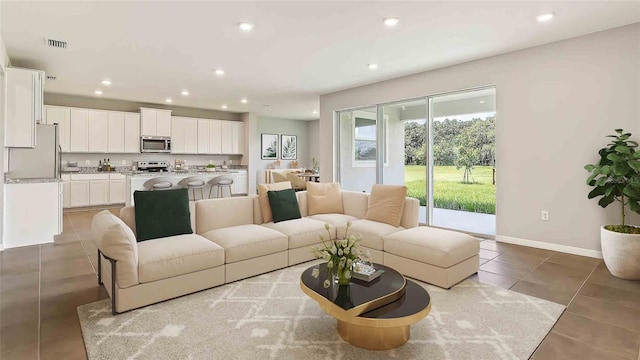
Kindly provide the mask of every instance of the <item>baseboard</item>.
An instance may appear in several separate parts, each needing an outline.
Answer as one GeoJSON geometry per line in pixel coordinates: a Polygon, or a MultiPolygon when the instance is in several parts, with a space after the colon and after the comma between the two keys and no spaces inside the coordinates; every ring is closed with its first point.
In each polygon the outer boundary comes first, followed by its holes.
{"type": "Polygon", "coordinates": [[[577,255],[600,259],[604,258],[601,251],[581,248],[557,244],[544,242],[513,237],[500,235],[496,235],[495,241],[543,249],[555,251],[577,255]]]}

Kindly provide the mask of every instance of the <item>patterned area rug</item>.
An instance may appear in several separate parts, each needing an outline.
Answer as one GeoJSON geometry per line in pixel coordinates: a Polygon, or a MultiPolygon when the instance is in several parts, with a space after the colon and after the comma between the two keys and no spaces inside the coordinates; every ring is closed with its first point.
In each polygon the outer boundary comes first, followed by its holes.
{"type": "Polygon", "coordinates": [[[564,310],[564,306],[496,287],[467,280],[448,291],[421,283],[430,293],[432,300],[432,310],[426,318],[411,327],[411,337],[408,343],[396,349],[387,351],[370,351],[354,347],[342,340],[337,332],[335,319],[325,314],[316,302],[303,294],[299,287],[299,276],[310,264],[302,264],[147,307],[112,317],[109,299],[81,306],[78,311],[89,359],[305,359],[448,359],[528,359],[564,310]]]}

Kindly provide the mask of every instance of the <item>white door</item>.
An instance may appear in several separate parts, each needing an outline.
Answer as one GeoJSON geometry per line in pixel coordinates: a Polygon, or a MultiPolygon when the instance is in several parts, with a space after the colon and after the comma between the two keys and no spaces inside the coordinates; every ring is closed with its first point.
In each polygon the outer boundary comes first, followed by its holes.
{"type": "Polygon", "coordinates": [[[238,121],[232,123],[233,130],[233,134],[232,138],[233,142],[233,154],[244,154],[244,123],[238,121]]]}
{"type": "Polygon", "coordinates": [[[208,154],[209,152],[210,120],[198,119],[197,122],[197,132],[198,136],[197,141],[197,154],[208,154]]]}
{"type": "Polygon", "coordinates": [[[70,130],[70,108],[62,107],[46,107],[46,120],[47,124],[51,124],[58,123],[59,144],[62,148],[62,152],[69,152],[70,130]]]}
{"type": "Polygon", "coordinates": [[[89,200],[90,198],[89,181],[70,181],[70,207],[80,207],[89,206],[90,202],[89,200]]]}
{"type": "Polygon", "coordinates": [[[221,135],[222,133],[221,144],[221,154],[233,154],[233,122],[229,121],[222,121],[222,128],[221,135]]]}
{"type": "Polygon", "coordinates": [[[108,153],[122,153],[126,150],[124,148],[125,136],[125,120],[124,113],[116,112],[108,112],[108,153]]]}
{"type": "Polygon", "coordinates": [[[140,153],[140,114],[132,113],[125,113],[124,118],[124,151],[127,153],[140,153]]]}
{"type": "Polygon", "coordinates": [[[117,180],[109,180],[109,204],[116,204],[125,203],[125,179],[121,179],[117,180]]]}
{"type": "Polygon", "coordinates": [[[88,125],[89,111],[81,109],[70,109],[70,134],[69,151],[74,152],[86,152],[89,150],[88,141],[88,125]]]}
{"type": "Polygon", "coordinates": [[[210,150],[209,148],[211,154],[222,154],[222,121],[218,120],[211,120],[210,125],[210,150]]]}
{"type": "Polygon", "coordinates": [[[193,118],[185,118],[184,128],[185,134],[184,141],[185,153],[190,154],[194,154],[198,152],[198,120],[193,118]]]}
{"type": "Polygon", "coordinates": [[[176,154],[185,154],[185,119],[180,117],[172,117],[171,146],[171,153],[176,154]]]}
{"type": "Polygon", "coordinates": [[[156,121],[157,119],[156,128],[156,136],[171,136],[171,111],[165,110],[157,110],[157,114],[156,121]]]}
{"type": "Polygon", "coordinates": [[[156,136],[157,130],[156,131],[157,115],[157,111],[153,109],[149,109],[143,108],[141,111],[141,135],[148,136],[156,136]]]}
{"type": "Polygon", "coordinates": [[[104,111],[89,110],[88,131],[88,137],[89,145],[88,143],[89,152],[93,152],[104,153],[108,151],[108,112],[104,111]]]}
{"type": "Polygon", "coordinates": [[[89,183],[89,202],[91,206],[99,205],[103,205],[108,203],[109,181],[107,180],[91,180],[89,183]]]}

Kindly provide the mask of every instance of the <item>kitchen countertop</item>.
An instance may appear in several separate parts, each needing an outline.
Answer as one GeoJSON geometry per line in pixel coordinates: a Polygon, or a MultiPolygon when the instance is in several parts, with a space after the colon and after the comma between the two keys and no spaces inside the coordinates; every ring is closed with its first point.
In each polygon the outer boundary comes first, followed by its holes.
{"type": "Polygon", "coordinates": [[[10,178],[5,178],[4,183],[7,184],[25,184],[46,183],[57,183],[62,182],[62,179],[58,178],[18,178],[14,179],[10,178]]]}
{"type": "MultiPolygon", "coordinates": [[[[171,174],[175,175],[184,174],[203,174],[208,172],[195,169],[191,169],[187,172],[174,172],[176,171],[157,173],[150,173],[137,171],[135,172],[131,171],[131,166],[120,166],[113,170],[108,172],[106,171],[100,171],[95,167],[79,167],[79,171],[62,171],[62,174],[104,174],[117,173],[125,175],[144,175],[171,174]]],[[[237,168],[235,167],[224,170],[218,170],[212,173],[237,173],[242,170],[247,170],[246,166],[237,168]]]]}
{"type": "Polygon", "coordinates": [[[205,171],[189,170],[190,171],[178,172],[173,171],[169,172],[134,172],[130,171],[121,173],[124,175],[135,177],[147,177],[178,176],[210,176],[226,174],[237,174],[241,172],[237,170],[229,170],[210,172],[205,171]]]}

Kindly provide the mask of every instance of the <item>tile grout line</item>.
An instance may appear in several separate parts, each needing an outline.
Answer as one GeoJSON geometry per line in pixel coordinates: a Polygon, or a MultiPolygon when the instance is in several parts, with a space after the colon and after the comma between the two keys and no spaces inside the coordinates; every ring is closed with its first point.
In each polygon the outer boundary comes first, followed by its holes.
{"type": "Polygon", "coordinates": [[[595,271],[599,265],[600,264],[596,264],[589,274],[585,279],[580,286],[576,291],[572,297],[567,305],[567,309],[571,304],[580,291],[588,281],[588,280],[592,275],[595,271]]]}
{"type": "Polygon", "coordinates": [[[550,258],[556,254],[557,252],[554,251],[554,252],[549,255],[548,257],[543,260],[525,275],[521,278],[518,279],[515,284],[514,284],[508,289],[510,290],[520,281],[527,277],[529,275],[543,264],[550,258]]]}

